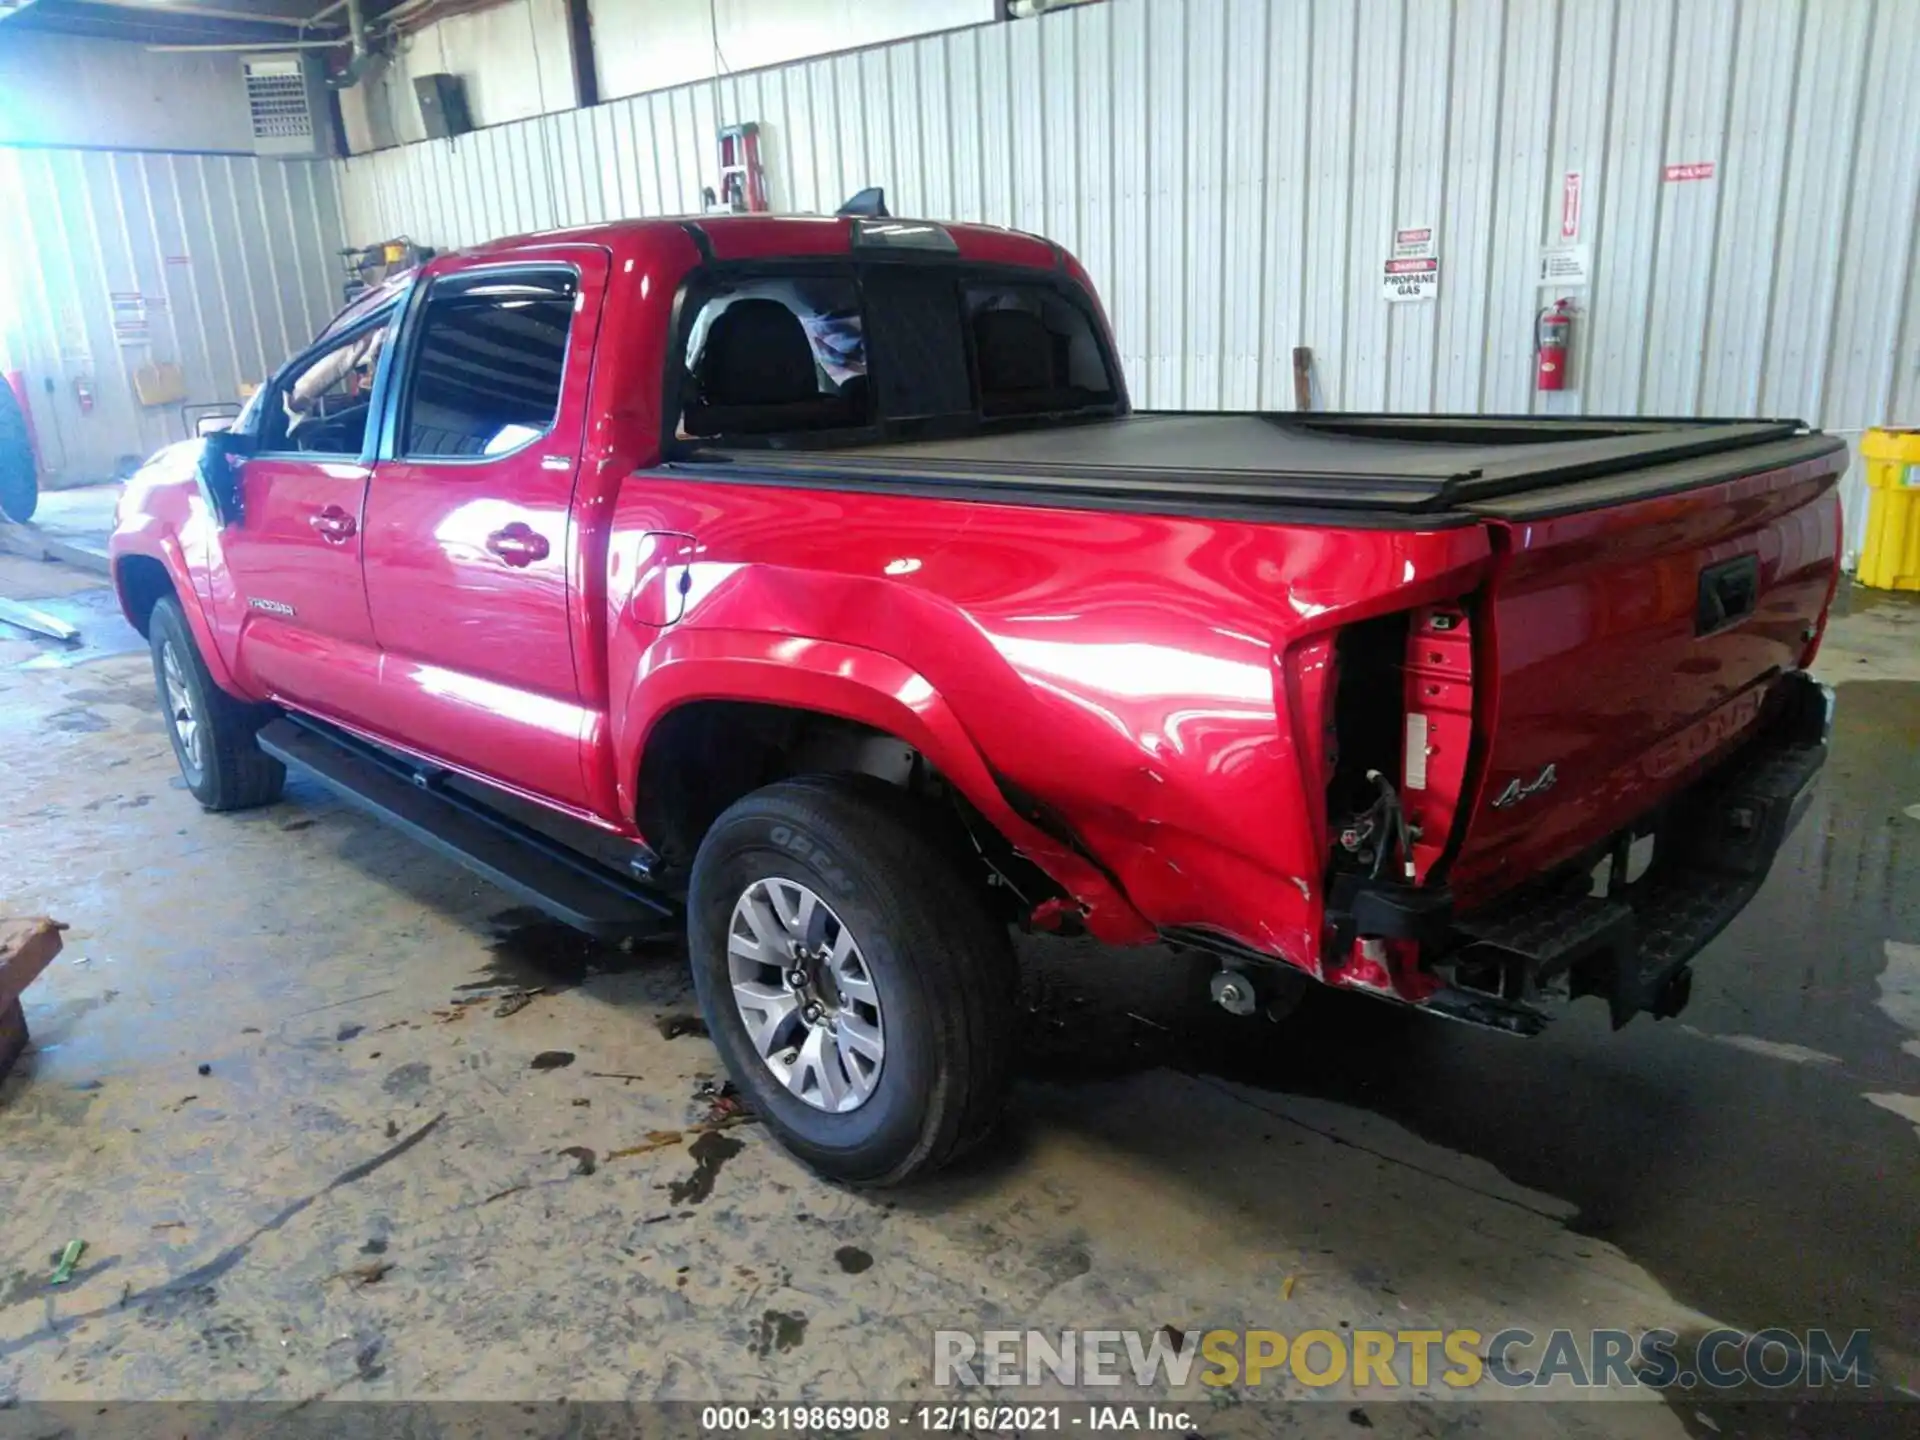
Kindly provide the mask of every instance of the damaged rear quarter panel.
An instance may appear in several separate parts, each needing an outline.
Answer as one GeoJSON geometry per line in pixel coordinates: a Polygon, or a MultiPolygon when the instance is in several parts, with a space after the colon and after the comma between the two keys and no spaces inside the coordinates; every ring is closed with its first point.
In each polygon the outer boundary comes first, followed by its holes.
{"type": "MultiPolygon", "coordinates": [[[[651,474],[625,488],[614,523],[612,674],[642,677],[614,728],[633,757],[661,707],[654,697],[762,699],[758,681],[714,667],[693,687],[648,681],[705,631],[769,637],[764,656],[789,655],[801,669],[812,645],[893,660],[948,709],[983,764],[952,778],[986,814],[1006,809],[1001,795],[974,793],[987,773],[1046,803],[1152,926],[1205,925],[1317,969],[1325,838],[1322,720],[1330,636],[1349,621],[1472,591],[1489,559],[1485,533],[1477,524],[1423,531],[1285,525],[682,480],[651,474]],[[618,558],[644,553],[643,532],[692,535],[686,612],[676,625],[659,629],[640,594],[649,582],[618,558]]],[[[847,714],[845,687],[862,669],[851,660],[816,684],[820,709],[847,714]]],[[[783,703],[811,687],[789,677],[783,703]]]]}

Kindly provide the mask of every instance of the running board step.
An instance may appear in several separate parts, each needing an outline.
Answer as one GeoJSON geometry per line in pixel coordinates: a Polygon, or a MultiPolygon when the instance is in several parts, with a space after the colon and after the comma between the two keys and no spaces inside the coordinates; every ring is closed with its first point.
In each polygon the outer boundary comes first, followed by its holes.
{"type": "Polygon", "coordinates": [[[288,717],[271,721],[257,733],[261,749],[294,769],[314,777],[352,804],[462,864],[497,885],[578,930],[605,941],[658,935],[680,927],[680,911],[669,899],[466,796],[438,784],[432,771],[416,769],[401,757],[316,722],[288,717]]]}

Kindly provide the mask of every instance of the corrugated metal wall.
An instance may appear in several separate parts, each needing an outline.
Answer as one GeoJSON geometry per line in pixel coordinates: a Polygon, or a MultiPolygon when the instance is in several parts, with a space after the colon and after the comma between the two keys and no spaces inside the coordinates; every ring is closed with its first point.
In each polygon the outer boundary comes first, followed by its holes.
{"type": "Polygon", "coordinates": [[[11,315],[0,343],[11,364],[25,370],[42,454],[55,485],[110,478],[127,454],[140,458],[185,433],[178,406],[142,407],[132,377],[145,364],[177,363],[191,401],[233,400],[243,382],[259,382],[315,334],[337,307],[339,264],[334,253],[344,244],[336,172],[327,164],[243,157],[0,147],[0,252],[7,257],[11,315]],[[96,399],[91,413],[83,413],[73,382],[88,380],[96,399]]]}
{"type": "Polygon", "coordinates": [[[1345,409],[1793,414],[1848,434],[1895,417],[1920,422],[1920,131],[1911,100],[1920,65],[1920,2],[1885,0],[1119,0],[743,75],[342,163],[348,230],[360,242],[399,232],[442,246],[554,225],[694,210],[713,175],[715,127],[743,119],[763,123],[776,205],[825,211],[865,184],[884,183],[896,212],[1008,224],[1049,234],[1080,254],[1105,293],[1138,404],[1150,407],[1291,407],[1291,347],[1315,351],[1316,404],[1345,409]],[[1582,239],[1593,247],[1569,394],[1541,398],[1532,390],[1532,332],[1539,251],[1560,225],[1563,175],[1582,175],[1582,239]],[[1436,227],[1443,275],[1435,302],[1386,304],[1379,276],[1394,228],[1436,227]],[[1705,162],[1711,179],[1665,181],[1664,166],[1705,162]]]}

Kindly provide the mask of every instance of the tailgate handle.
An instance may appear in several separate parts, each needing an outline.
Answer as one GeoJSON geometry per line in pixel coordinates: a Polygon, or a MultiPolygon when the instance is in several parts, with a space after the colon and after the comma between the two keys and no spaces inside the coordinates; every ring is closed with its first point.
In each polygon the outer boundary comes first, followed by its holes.
{"type": "Polygon", "coordinates": [[[1705,636],[1752,613],[1756,607],[1760,588],[1758,556],[1747,555],[1705,568],[1701,571],[1696,616],[1696,636],[1705,636]]]}

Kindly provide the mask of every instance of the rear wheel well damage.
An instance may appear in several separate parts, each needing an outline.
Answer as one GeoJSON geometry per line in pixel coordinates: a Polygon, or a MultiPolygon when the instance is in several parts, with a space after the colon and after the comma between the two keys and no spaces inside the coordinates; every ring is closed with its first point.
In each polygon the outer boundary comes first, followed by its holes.
{"type": "Polygon", "coordinates": [[[1009,843],[915,746],[892,734],[843,717],[782,705],[750,701],[706,700],[684,703],[659,719],[648,736],[639,769],[636,823],[669,870],[685,871],[715,820],[739,799],[775,782],[813,775],[862,776],[870,794],[911,814],[912,822],[953,856],[962,873],[976,880],[998,914],[1009,920],[1024,919],[1040,901],[1061,896],[1058,887],[1009,843]]]}
{"type": "Polygon", "coordinates": [[[115,568],[115,583],[124,611],[135,628],[143,637],[148,636],[153,609],[159,600],[176,595],[176,590],[164,565],[159,561],[147,556],[133,555],[122,559],[115,568]]]}

